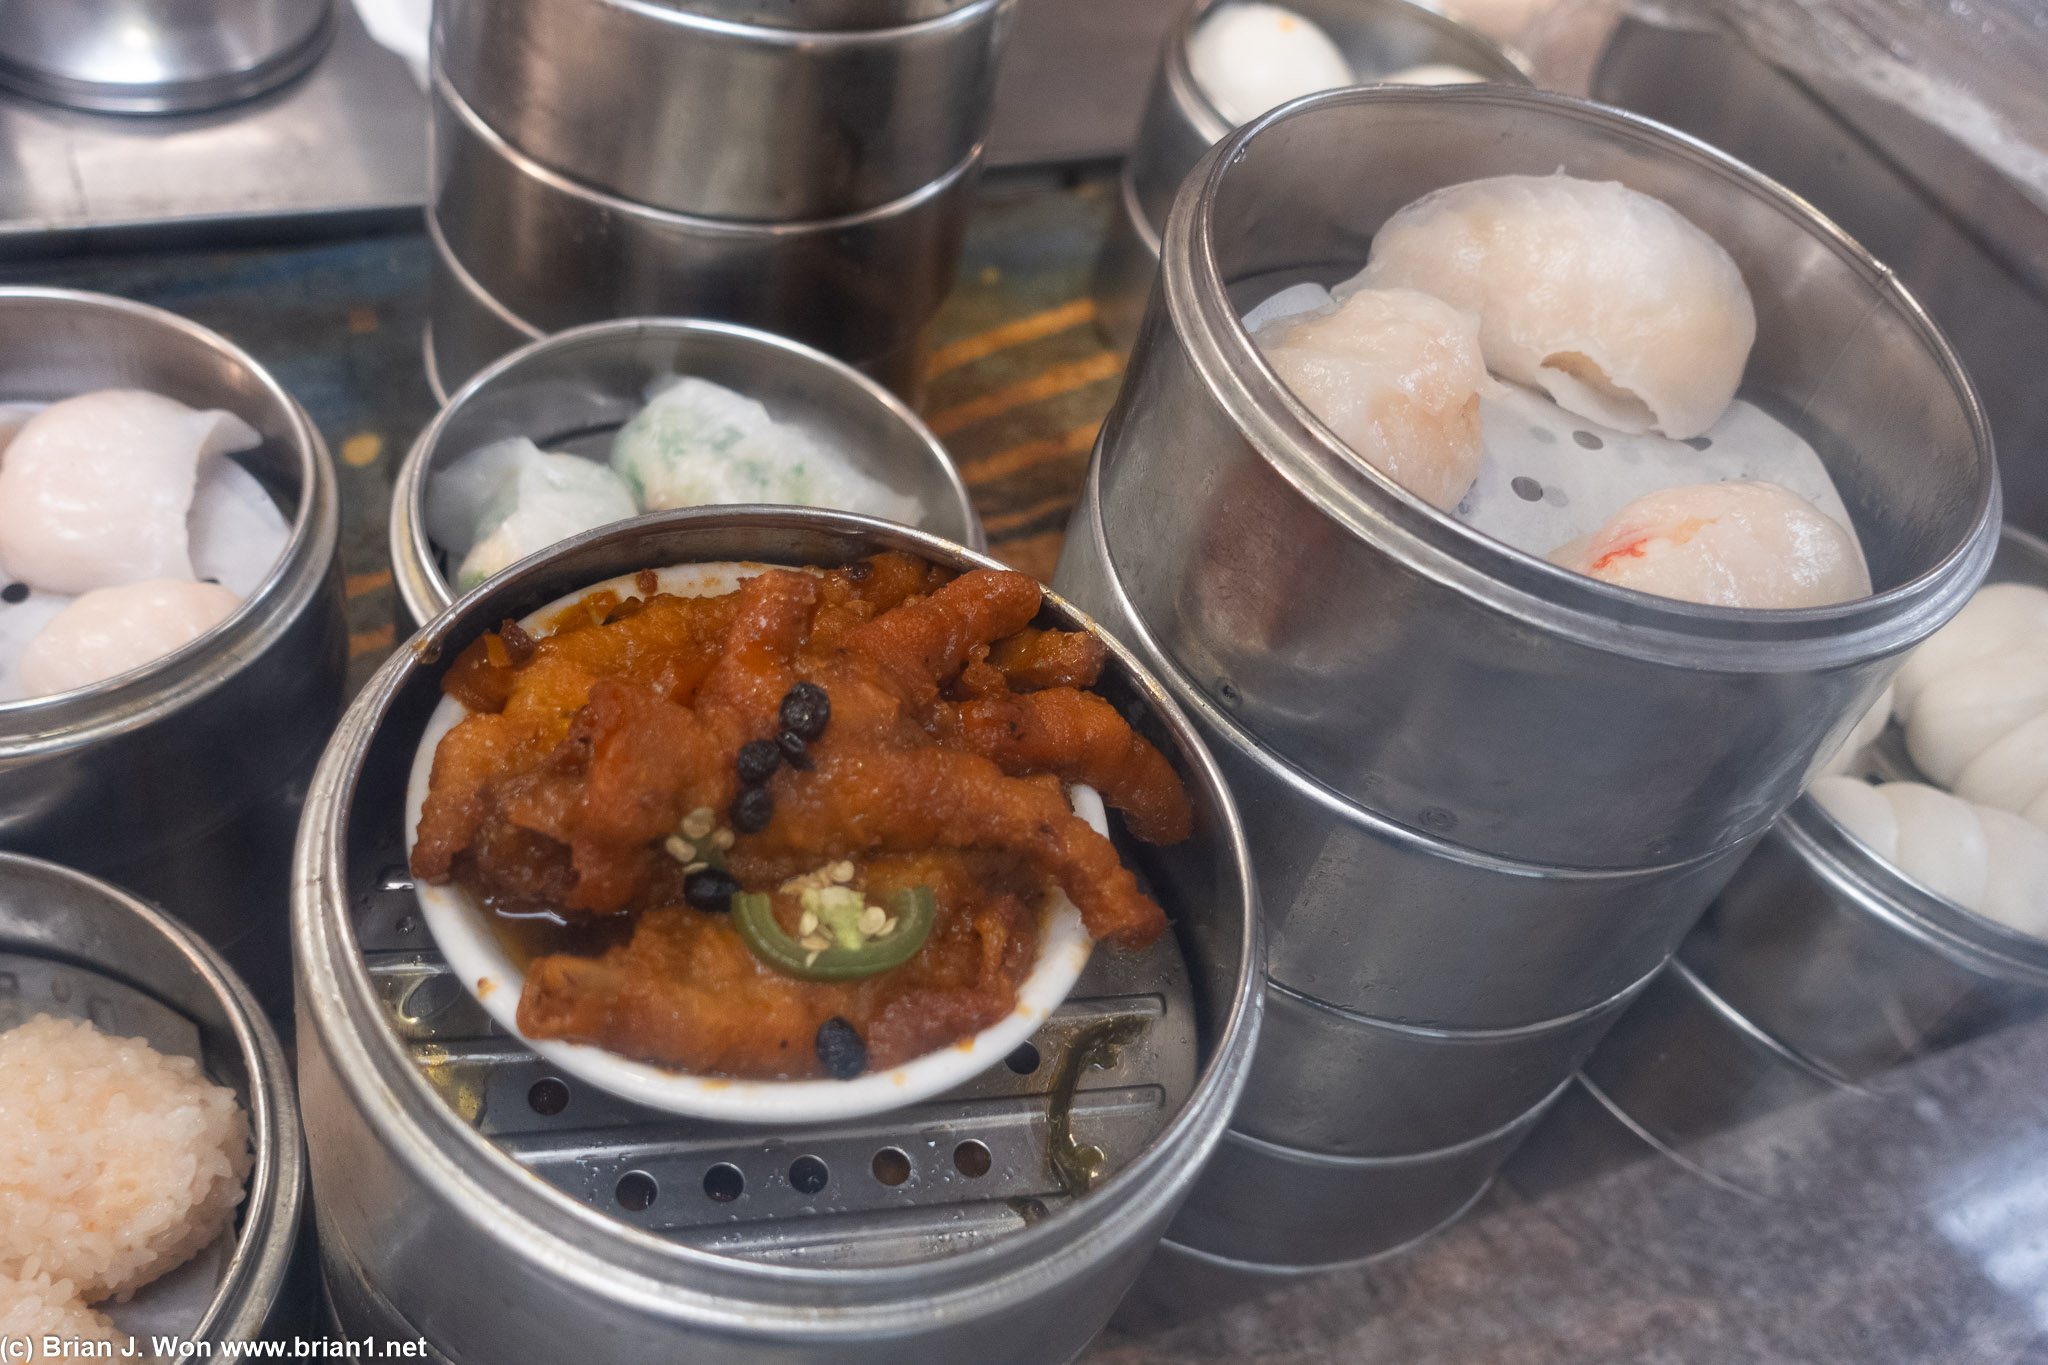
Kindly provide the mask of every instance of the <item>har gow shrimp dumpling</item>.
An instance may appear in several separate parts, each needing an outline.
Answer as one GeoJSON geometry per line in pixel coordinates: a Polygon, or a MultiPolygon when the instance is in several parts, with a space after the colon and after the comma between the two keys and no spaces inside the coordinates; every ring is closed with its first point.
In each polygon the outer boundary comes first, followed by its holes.
{"type": "Polygon", "coordinates": [[[1675,599],[1724,607],[1793,608],[1821,606],[1869,595],[1872,585],[1854,534],[1794,492],[1766,481],[1733,480],[1656,491],[1631,501],[1596,532],[1563,545],[1549,555],[1552,563],[1614,584],[1675,599]]]}
{"type": "Polygon", "coordinates": [[[1217,6],[1200,22],[1188,44],[1189,67],[1204,96],[1232,123],[1242,124],[1281,104],[1312,93],[1354,84],[1354,73],[1340,49],[1320,26],[1283,6],[1264,3],[1229,3],[1217,6]]]}
{"type": "Polygon", "coordinates": [[[1574,413],[1626,433],[1657,431],[1673,440],[1697,436],[1714,423],[1736,393],[1757,330],[1753,302],[1734,261],[1716,241],[1667,204],[1615,182],[1594,182],[1561,175],[1486,178],[1442,188],[1398,210],[1378,231],[1356,286],[1415,288],[1477,315],[1486,365],[1504,378],[1536,387],[1574,413]]]}
{"type": "Polygon", "coordinates": [[[1358,288],[1338,297],[1336,307],[1277,319],[1257,329],[1253,340],[1288,388],[1359,457],[1438,509],[1452,510],[1472,486],[1482,454],[1479,390],[1487,378],[1474,318],[1428,295],[1411,290],[1358,288]]]}
{"type": "Polygon", "coordinates": [[[203,459],[260,445],[260,435],[240,418],[223,411],[198,411],[165,396],[138,390],[106,390],[56,402],[30,419],[8,445],[0,462],[0,563],[11,577],[48,593],[77,594],[151,579],[193,579],[187,519],[203,459]]]}
{"type": "Polygon", "coordinates": [[[216,584],[185,580],[158,580],[95,590],[82,595],[52,618],[25,648],[17,666],[23,689],[30,697],[50,695],[79,688],[138,668],[189,644],[232,614],[241,601],[235,593],[216,584]]]}

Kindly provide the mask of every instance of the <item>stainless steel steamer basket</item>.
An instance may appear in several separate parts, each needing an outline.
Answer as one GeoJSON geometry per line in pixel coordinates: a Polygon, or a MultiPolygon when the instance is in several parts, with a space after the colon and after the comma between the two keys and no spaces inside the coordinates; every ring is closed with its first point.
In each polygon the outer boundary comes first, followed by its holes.
{"type": "MultiPolygon", "coordinates": [[[[1160,236],[1177,189],[1208,148],[1228,134],[1234,125],[1207,98],[1192,75],[1188,47],[1195,28],[1215,4],[1192,5],[1166,36],[1144,113],[1119,179],[1120,201],[1097,261],[1091,289],[1102,326],[1117,347],[1127,349],[1134,343],[1160,257],[1160,236]]],[[[1497,83],[1526,86],[1531,81],[1523,58],[1464,24],[1408,0],[1314,0],[1290,7],[1313,20],[1329,34],[1357,73],[1368,79],[1426,62],[1461,66],[1497,83]]]]}
{"type": "MultiPolygon", "coordinates": [[[[1979,916],[1921,887],[1854,838],[1810,798],[1801,798],[1770,832],[1681,948],[1681,960],[1736,1011],[1785,1046],[1827,1069],[1857,1080],[2001,1026],[2048,1012],[2048,942],[1979,916]]],[[[2048,586],[2048,543],[2008,525],[1989,579],[2048,586]]]]}
{"type": "Polygon", "coordinates": [[[711,317],[780,332],[856,364],[875,362],[916,341],[952,286],[981,155],[978,146],[941,176],[899,199],[854,215],[773,223],[736,222],[655,209],[579,185],[512,148],[469,109],[438,71],[432,84],[434,184],[430,211],[451,257],[486,295],[537,330],[552,331],[609,317],[658,314],[711,317]]]}
{"type": "Polygon", "coordinates": [[[262,482],[292,521],[286,549],[269,576],[225,622],[190,645],[142,669],[62,696],[0,705],[0,845],[105,875],[161,903],[222,948],[271,1010],[288,1013],[289,962],[284,899],[291,837],[306,780],[341,704],[347,644],[337,559],[338,501],[334,471],[319,433],[296,402],[245,353],[214,333],[162,310],[113,297],[58,289],[0,287],[0,400],[52,400],[112,386],[154,390],[196,407],[229,409],[256,428],[263,444],[234,457],[262,482]]]}
{"type": "MultiPolygon", "coordinates": [[[[431,246],[428,285],[428,319],[423,330],[422,349],[427,381],[436,401],[444,407],[451,396],[491,362],[548,334],[520,319],[482,290],[450,256],[431,212],[424,215],[431,246]]],[[[912,336],[897,349],[852,366],[915,407],[922,397],[928,351],[927,329],[912,336]]]]}
{"type": "Polygon", "coordinates": [[[1722,1169],[1714,1153],[1698,1145],[1716,1135],[1795,1106],[1861,1092],[1846,1079],[1788,1049],[1738,1012],[1681,962],[1674,962],[1610,1031],[1585,1062],[1578,1080],[1604,1111],[1653,1148],[1713,1182],[1754,1194],[1773,1194],[1770,1180],[1755,1165],[1738,1172],[1722,1169]]]}
{"type": "Polygon", "coordinates": [[[249,1117],[254,1160],[231,1251],[220,1268],[217,1292],[189,1339],[208,1344],[255,1339],[279,1298],[297,1239],[305,1193],[305,1161],[290,1069],[275,1033],[249,990],[213,949],[176,921],[108,883],[42,860],[0,852],[0,953],[44,960],[55,968],[47,998],[37,995],[37,981],[13,971],[0,998],[0,1031],[39,1013],[86,1018],[118,1036],[146,1036],[158,1047],[172,1045],[150,1027],[161,1020],[167,1033],[198,1041],[196,1056],[211,1081],[233,1088],[249,1117]],[[92,992],[109,982],[119,990],[103,997],[92,992]]]}
{"type": "Polygon", "coordinates": [[[1461,1217],[1483,1195],[1496,1172],[1572,1079],[1569,1075],[1535,1105],[1500,1128],[1440,1150],[1395,1157],[1346,1157],[1303,1151],[1253,1138],[1233,1128],[1225,1137],[1168,1229],[1167,1238],[1177,1245],[1232,1260],[1271,1266],[1334,1268],[1385,1254],[1422,1240],[1461,1217]]]}
{"type": "Polygon", "coordinates": [[[894,27],[943,16],[973,0],[676,0],[675,7],[700,15],[739,23],[808,30],[859,30],[894,27]]]}
{"type": "Polygon", "coordinates": [[[1511,1123],[1543,1101],[1578,1069],[1580,1062],[1649,983],[1648,976],[1608,1001],[1576,1014],[1519,1029],[1464,1031],[1419,1028],[1343,1011],[1269,980],[1261,1038],[1245,1093],[1232,1120],[1234,1131],[1278,1145],[1334,1156],[1395,1157],[1450,1147],[1511,1123]]]}
{"type": "Polygon", "coordinates": [[[422,351],[428,385],[441,406],[473,376],[499,358],[547,334],[511,313],[485,292],[449,254],[430,211],[424,216],[431,248],[428,277],[428,316],[423,330],[422,351]]]}
{"type": "Polygon", "coordinates": [[[463,386],[415,441],[394,482],[389,527],[390,552],[399,593],[416,621],[425,622],[455,599],[425,524],[426,486],[440,467],[492,441],[524,434],[546,448],[605,458],[615,430],[643,407],[648,383],[667,375],[688,374],[719,383],[764,403],[778,420],[794,422],[838,447],[862,471],[900,492],[918,495],[926,510],[923,529],[943,539],[985,550],[985,532],[947,450],[910,409],[875,383],[838,361],[781,337],[738,326],[685,319],[634,318],[583,326],[528,345],[463,386]]]}
{"type": "Polygon", "coordinates": [[[85,111],[134,115],[190,114],[251,99],[295,79],[324,55],[336,29],[333,0],[271,0],[192,7],[136,6],[124,0],[64,0],[60,3],[13,3],[0,33],[0,85],[38,100],[85,111]]]}
{"type": "Polygon", "coordinates": [[[1215,149],[1178,196],[1163,241],[1163,271],[1103,438],[1103,518],[1117,574],[1159,647],[1244,728],[1324,782],[1395,821],[1504,858],[1588,867],[1663,866],[1730,849],[1759,834],[1796,796],[1814,763],[1881,689],[1899,654],[1959,610],[1990,561],[2000,502],[1987,425],[1948,346],[1891,274],[1797,198],[1714,150],[1647,121],[1565,97],[1498,86],[1351,89],[1307,97],[1242,128],[1215,149]],[[1373,231],[1396,208],[1446,183],[1508,172],[1546,174],[1621,180],[1668,202],[1730,249],[1752,291],[1760,324],[1742,395],[1791,421],[1823,456],[1855,519],[1878,591],[1867,599],[1809,610],[1760,612],[1700,606],[1628,591],[1554,567],[1447,518],[1356,458],[1274,377],[1238,321],[1240,310],[1286,282],[1344,279],[1364,262],[1373,231]]]}
{"type": "MultiPolygon", "coordinates": [[[[465,1120],[499,1114],[497,1092],[468,1088],[463,1069],[493,1058],[516,1064],[524,1050],[501,1038],[435,1045],[433,1009],[413,1006],[421,953],[379,952],[373,973],[357,936],[374,919],[400,940],[417,919],[391,901],[410,894],[399,857],[398,799],[422,725],[439,696],[437,666],[488,624],[523,614],[576,587],[646,566],[705,559],[827,564],[888,547],[962,567],[997,567],[985,557],[907,528],[833,512],[709,508],[645,518],[580,537],[489,582],[400,648],[358,696],[323,760],[301,830],[294,920],[300,975],[302,1086],[325,1258],[379,1298],[387,1332],[395,1319],[458,1363],[529,1358],[632,1361],[714,1352],[721,1361],[1064,1361],[1079,1351],[1111,1312],[1222,1135],[1255,1046],[1263,963],[1248,857],[1229,793],[1190,725],[1129,652],[1112,640],[1103,687],[1177,762],[1197,802],[1197,838],[1172,850],[1126,849],[1175,917],[1175,938],[1188,963],[1200,1062],[1184,1101],[1142,1149],[1087,1197],[981,1210],[970,1204],[918,1210],[915,1187],[889,1217],[937,1213],[952,1223],[917,1222],[906,1263],[835,1268],[773,1258],[776,1223],[755,1222],[752,1260],[672,1242],[570,1195],[465,1120]],[[396,1017],[424,1020],[412,1049],[396,1034],[396,1017]],[[424,1072],[423,1064],[452,1081],[461,1113],[424,1072]],[[1000,1216],[1007,1235],[980,1241],[975,1230],[1000,1216]]],[[[603,1114],[566,1129],[545,1146],[570,1169],[638,1159],[608,1146],[603,1114]]],[[[821,1247],[853,1252],[900,1223],[840,1215],[802,1220],[821,1247]]],[[[696,1140],[762,1147],[783,1162],[829,1134],[719,1129],[696,1140]]],[[[920,1132],[895,1133],[885,1120],[861,1120],[839,1140],[925,1149],[920,1132]]],[[[1087,619],[1049,595],[1045,619],[1093,629],[1087,619]]],[[[948,1133],[973,1119],[972,1103],[938,1129],[948,1133]]],[[[462,999],[443,972],[437,999],[462,999]]],[[[523,1087],[502,1102],[523,1110],[523,1087]]]]}
{"type": "Polygon", "coordinates": [[[434,13],[434,56],[449,85],[485,125],[534,161],[591,188],[656,209],[721,219],[776,222],[829,218],[879,208],[944,178],[969,159],[988,132],[997,66],[1017,0],[979,0],[896,27],[807,31],[739,22],[652,0],[441,0],[434,13]]]}
{"type": "Polygon", "coordinates": [[[1140,1335],[1149,1335],[1227,1310],[1235,1305],[1281,1291],[1328,1272],[1337,1267],[1273,1266],[1218,1256],[1162,1238],[1137,1281],[1118,1309],[1111,1326],[1140,1335]]]}
{"type": "MultiPolygon", "coordinates": [[[[1434,9],[1402,0],[1302,0],[1287,7],[1323,28],[1363,83],[1423,63],[1443,63],[1465,68],[1492,82],[1524,87],[1532,83],[1525,60],[1492,39],[1434,9]]],[[[1236,125],[1204,94],[1190,66],[1190,42],[1203,19],[1224,0],[1203,0],[1189,7],[1166,35],[1150,94],[1125,166],[1138,219],[1156,234],[1164,229],[1177,190],[1208,149],[1229,135],[1236,125]]]]}
{"type": "Polygon", "coordinates": [[[1388,821],[1305,773],[1250,735],[1173,663],[1133,610],[1128,580],[1109,564],[1099,497],[1101,446],[1073,518],[1053,585],[1129,645],[1194,718],[1236,797],[1256,861],[1272,979],[1290,989],[1339,1008],[1394,1023],[1449,1030],[1519,1030],[1603,1007],[1658,969],[1749,850],[1748,842],[1686,863],[1643,869],[1602,870],[1541,866],[1480,854],[1388,821]]]}

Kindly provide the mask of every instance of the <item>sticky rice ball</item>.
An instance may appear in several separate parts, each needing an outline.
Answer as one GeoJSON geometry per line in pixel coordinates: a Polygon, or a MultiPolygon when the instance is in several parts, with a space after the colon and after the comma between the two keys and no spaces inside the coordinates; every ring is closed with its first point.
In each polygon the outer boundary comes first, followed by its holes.
{"type": "Polygon", "coordinates": [[[1595,182],[1559,175],[1491,177],[1444,187],[1399,209],[1376,232],[1359,285],[1420,290],[1477,315],[1486,364],[1507,379],[1542,389],[1564,409],[1615,429],[1637,434],[1654,430],[1676,441],[1697,436],[1715,423],[1736,393],[1757,330],[1753,302],[1735,261],[1715,240],[1667,204],[1615,182],[1595,182]]]}
{"type": "Polygon", "coordinates": [[[71,1280],[85,1302],[126,1295],[184,1262],[229,1227],[251,1166],[249,1123],[231,1090],[207,1082],[193,1058],[161,1055],[143,1041],[108,1037],[88,1023],[40,1016],[0,1036],[0,1095],[5,1097],[7,1122],[0,1124],[0,1275],[23,1279],[32,1264],[53,1280],[71,1280]]]}
{"type": "Polygon", "coordinates": [[[36,1267],[32,1257],[27,1272],[19,1278],[0,1274],[0,1342],[28,1342],[27,1362],[66,1358],[64,1350],[52,1355],[41,1350],[44,1337],[57,1337],[73,1355],[81,1353],[69,1344],[77,1342],[111,1343],[116,1356],[128,1349],[132,1338],[118,1331],[105,1315],[89,1307],[79,1297],[70,1280],[56,1280],[36,1267]]]}

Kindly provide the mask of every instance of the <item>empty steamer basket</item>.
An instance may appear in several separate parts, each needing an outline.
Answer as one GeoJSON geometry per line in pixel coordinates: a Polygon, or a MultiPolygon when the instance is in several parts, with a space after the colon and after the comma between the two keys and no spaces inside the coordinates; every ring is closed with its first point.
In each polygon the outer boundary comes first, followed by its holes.
{"type": "Polygon", "coordinates": [[[641,0],[445,0],[435,8],[434,53],[448,85],[504,142],[538,163],[595,190],[654,209],[760,223],[826,219],[877,209],[943,179],[975,153],[988,132],[996,72],[1017,0],[976,0],[886,26],[790,28],[641,0]]]}
{"type": "Polygon", "coordinates": [[[785,338],[730,324],[681,319],[637,318],[590,324],[536,342],[496,362],[453,396],[414,443],[393,484],[388,542],[398,590],[414,620],[424,622],[454,601],[453,565],[429,533],[427,510],[431,482],[450,463],[500,438],[526,436],[548,451],[580,454],[605,462],[617,429],[644,406],[649,386],[671,375],[693,375],[764,403],[774,420],[795,425],[892,491],[919,499],[922,530],[978,550],[986,547],[985,533],[951,457],[911,409],[876,383],[836,360],[785,338]]]}
{"type": "Polygon", "coordinates": [[[0,704],[0,847],[42,856],[104,876],[165,906],[221,949],[275,1015],[289,1014],[291,974],[287,926],[290,848],[306,781],[341,705],[347,643],[337,558],[338,500],[333,466],[317,430],[299,405],[250,356],[214,333],[160,309],[107,296],[46,288],[0,288],[0,400],[47,402],[101,389],[148,389],[198,409],[226,409],[256,428],[262,444],[233,456],[274,500],[290,528],[281,557],[235,612],[198,641],[141,668],[56,696],[0,704]]]}
{"type": "MultiPolygon", "coordinates": [[[[1161,236],[1176,190],[1206,151],[1230,133],[1234,123],[1204,92],[1191,67],[1190,44],[1201,21],[1219,6],[1206,0],[1190,7],[1166,34],[1146,106],[1119,180],[1119,197],[1095,271],[1092,291],[1101,323],[1117,347],[1128,348],[1135,340],[1147,297],[1158,270],[1161,236]]],[[[1530,79],[1521,58],[1465,24],[1408,0],[1309,0],[1288,7],[1318,25],[1337,45],[1357,79],[1365,83],[1423,65],[1450,65],[1490,81],[1526,86],[1530,79]]]]}
{"type": "MultiPolygon", "coordinates": [[[[883,377],[906,394],[919,382],[928,323],[952,285],[981,160],[978,146],[932,180],[885,204],[840,216],[750,222],[673,212],[586,186],[535,161],[492,130],[436,71],[431,88],[434,180],[428,214],[440,247],[480,299],[444,288],[434,295],[436,329],[461,326],[439,321],[442,308],[460,311],[478,301],[513,329],[538,334],[619,316],[686,315],[736,322],[791,336],[883,377]]],[[[460,385],[450,352],[436,356],[443,385],[460,385]]]]}
{"type": "Polygon", "coordinates": [[[247,1187],[230,1229],[183,1267],[136,1291],[124,1304],[107,1306],[119,1327],[180,1337],[212,1352],[226,1342],[250,1342],[264,1332],[300,1326],[285,1290],[305,1201],[305,1160],[291,1074],[284,1051],[256,998],[217,952],[177,921],[111,884],[50,862],[10,853],[0,855],[0,1032],[40,1015],[87,1020],[109,1036],[143,1039],[164,1056],[192,1056],[210,1082],[232,1089],[249,1119],[252,1159],[247,1187]]]}
{"type": "Polygon", "coordinates": [[[1288,105],[1227,137],[1183,185],[1164,233],[1162,272],[1117,403],[1103,426],[1101,516],[1120,580],[1158,648],[1248,732],[1318,781],[1397,823],[1486,855],[1558,868],[1666,868],[1742,847],[1794,801],[1809,772],[1882,688],[1900,654],[1958,611],[1990,563],[2000,497],[1986,424],[1954,355],[1892,274],[1794,196],[1716,151],[1648,121],[1566,97],[1493,84],[1421,90],[1387,86],[1326,92],[1288,105]],[[1643,595],[1561,569],[1445,516],[1351,454],[1280,382],[1240,323],[1241,310],[1303,277],[1334,284],[1357,271],[1382,220],[1423,193],[1476,177],[1558,170],[1655,194],[1715,238],[1742,269],[1758,318],[1741,397],[1786,417],[1824,461],[1859,530],[1877,591],[1865,598],[1799,611],[1751,612],[1643,595]]]}
{"type": "MultiPolygon", "coordinates": [[[[1781,819],[1734,878],[1681,949],[1681,960],[1736,1011],[1785,1047],[1832,1071],[1856,1080],[2048,1010],[2048,942],[1971,912],[1916,883],[1853,837],[1812,799],[1802,799],[1781,819]]],[[[1989,579],[2048,587],[2048,543],[2008,525],[1989,579]]],[[[1915,780],[1895,723],[1877,744],[1878,765],[1888,776],[1915,780]]]]}
{"type": "MultiPolygon", "coordinates": [[[[1101,690],[1173,759],[1195,797],[1197,835],[1175,848],[1125,850],[1174,918],[1175,933],[1140,955],[1099,950],[1078,988],[1022,1053],[945,1098],[859,1121],[762,1132],[657,1116],[562,1079],[514,1040],[493,1032],[422,932],[403,862],[400,796],[446,660],[482,630],[617,573],[690,560],[834,564],[892,547],[956,567],[994,567],[984,556],[912,530],[834,512],[749,508],[666,513],[585,535],[500,576],[444,613],[380,670],[345,717],[318,775],[300,843],[301,1068],[322,1245],[334,1306],[348,1336],[422,1337],[450,1361],[556,1358],[604,1362],[713,1355],[728,1361],[1057,1362],[1072,1358],[1107,1319],[1223,1134],[1255,1042],[1263,968],[1248,857],[1229,794],[1190,725],[1132,655],[1111,640],[1101,690]],[[1102,1022],[1135,1016],[1149,1023],[1075,1093],[1074,1135],[1105,1150],[1108,1172],[1090,1194],[1071,1197],[1045,1172],[1048,1089],[1071,1047],[1102,1022]]],[[[1086,618],[1048,596],[1042,623],[1092,629],[1086,618]]]]}

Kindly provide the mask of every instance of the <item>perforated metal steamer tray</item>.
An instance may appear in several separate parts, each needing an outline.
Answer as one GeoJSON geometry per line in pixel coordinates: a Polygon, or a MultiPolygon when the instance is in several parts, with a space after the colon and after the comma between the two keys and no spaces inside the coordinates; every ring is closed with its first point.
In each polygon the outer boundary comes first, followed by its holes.
{"type": "Polygon", "coordinates": [[[355,926],[367,967],[396,1034],[447,1104],[532,1172],[600,1212],[689,1245],[760,1260],[817,1265],[881,1265],[922,1260],[1015,1231],[1073,1200],[1053,1163],[1053,1093],[1065,1071],[1078,1071],[1069,1113],[1072,1138],[1103,1153],[1099,1180],[1121,1171],[1187,1101],[1199,1066],[1193,995],[1183,955],[1170,936],[1142,954],[1099,949],[1067,1002],[1003,1065],[933,1101],[884,1114],[798,1130],[758,1131],[684,1119],[630,1104],[564,1075],[493,1024],[433,949],[395,839],[380,861],[375,890],[356,907],[355,926]]]}
{"type": "MultiPolygon", "coordinates": [[[[1118,851],[1172,918],[1172,931],[1142,953],[1099,944],[1074,993],[1009,1060],[940,1098],[867,1118],[792,1128],[722,1126],[641,1109],[565,1076],[494,1025],[436,952],[404,864],[401,793],[446,661],[483,629],[579,588],[642,567],[728,560],[831,565],[894,547],[961,569],[996,566],[974,552],[888,522],[808,509],[720,508],[653,515],[592,532],[522,564],[441,615],[378,672],[344,719],[317,775],[300,838],[295,906],[303,1093],[327,1274],[367,1306],[349,1334],[406,1326],[454,1361],[647,1359],[646,1351],[716,1349],[722,1361],[1058,1361],[1072,1357],[1107,1319],[1215,1146],[1242,1088],[1259,1018],[1263,955],[1243,834],[1228,793],[1190,724],[1138,662],[1113,641],[1099,690],[1176,763],[1198,811],[1194,838],[1165,850],[1130,840],[1112,814],[1118,851]],[[492,1284],[487,1309],[462,1286],[492,1284]]],[[[1092,629],[1092,623],[1049,594],[1037,624],[1092,629]]]]}

